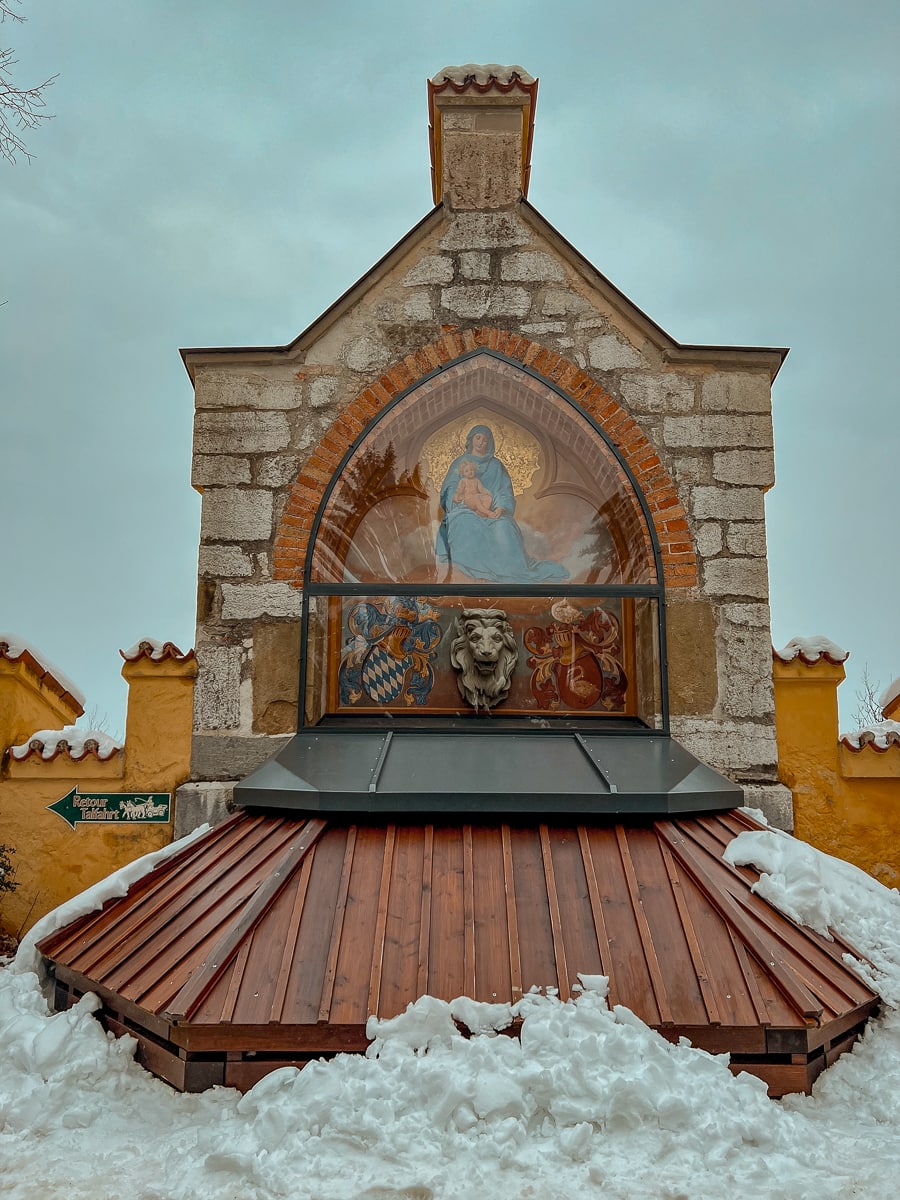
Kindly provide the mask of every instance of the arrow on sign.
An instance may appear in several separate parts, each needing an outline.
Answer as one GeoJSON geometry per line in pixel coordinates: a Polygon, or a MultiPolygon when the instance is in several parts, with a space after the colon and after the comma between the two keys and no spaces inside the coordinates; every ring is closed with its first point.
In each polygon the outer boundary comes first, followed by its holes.
{"type": "Polygon", "coordinates": [[[66,795],[46,808],[64,819],[74,831],[76,824],[139,823],[167,823],[170,819],[171,793],[127,793],[81,792],[76,784],[66,795]]]}

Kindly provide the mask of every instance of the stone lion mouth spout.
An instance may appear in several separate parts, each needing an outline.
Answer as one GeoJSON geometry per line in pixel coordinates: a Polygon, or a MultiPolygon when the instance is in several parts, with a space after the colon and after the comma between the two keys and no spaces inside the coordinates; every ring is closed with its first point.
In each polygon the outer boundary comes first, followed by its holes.
{"type": "Polygon", "coordinates": [[[456,636],[451,646],[451,663],[459,672],[457,683],[461,696],[477,710],[488,710],[503,701],[509,694],[512,674],[518,660],[518,647],[505,611],[497,609],[463,609],[455,622],[456,636]]]}

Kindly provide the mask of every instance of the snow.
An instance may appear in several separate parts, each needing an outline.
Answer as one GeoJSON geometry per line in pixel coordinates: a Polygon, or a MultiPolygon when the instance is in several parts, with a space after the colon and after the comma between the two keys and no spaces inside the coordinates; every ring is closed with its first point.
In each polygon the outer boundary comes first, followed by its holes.
{"type": "Polygon", "coordinates": [[[887,708],[900,694],[900,676],[898,676],[883,691],[878,698],[877,703],[881,709],[887,708]]]}
{"type": "Polygon", "coordinates": [[[166,656],[168,648],[179,653],[178,648],[171,643],[161,641],[154,638],[144,638],[139,640],[126,650],[120,651],[123,658],[130,661],[141,657],[143,653],[147,652],[152,660],[158,662],[163,660],[166,656]]]}
{"type": "Polygon", "coordinates": [[[836,662],[843,662],[849,657],[849,653],[834,642],[823,635],[818,635],[807,638],[794,637],[780,650],[775,651],[776,655],[784,662],[789,662],[799,657],[811,663],[816,661],[825,656],[836,662]]]}
{"type": "Polygon", "coordinates": [[[100,759],[107,759],[114,753],[123,748],[122,744],[105,732],[72,726],[67,726],[62,729],[40,730],[32,734],[22,743],[11,748],[11,754],[17,759],[24,759],[32,749],[39,750],[43,759],[49,760],[59,751],[61,741],[67,744],[71,758],[81,758],[91,747],[88,743],[96,743],[95,748],[100,759]]]}
{"type": "Polygon", "coordinates": [[[582,1195],[614,1200],[716,1200],[735,1194],[778,1200],[894,1199],[900,1165],[900,898],[867,875],[773,829],[742,834],[730,845],[729,858],[762,870],[758,891],[775,904],[817,928],[832,927],[870,959],[867,971],[885,999],[884,1011],[852,1054],[846,1054],[821,1077],[812,1096],[770,1101],[760,1080],[728,1071],[726,1059],[660,1038],[625,1008],[608,1009],[603,976],[584,976],[578,999],[564,1003],[535,989],[514,1007],[422,998],[397,1018],[372,1022],[369,1054],[274,1071],[244,1096],[221,1087],[196,1096],[176,1094],[133,1063],[131,1039],[107,1037],[90,1014],[96,1003],[88,996],[68,1013],[49,1015],[33,967],[33,947],[0,973],[0,1154],[4,1195],[16,1200],[111,1200],[126,1196],[139,1200],[294,1200],[460,1200],[489,1195],[494,1200],[557,1200],[582,1195]],[[520,1040],[498,1032],[515,1014],[522,1019],[520,1040]],[[458,1023],[487,1032],[466,1038],[458,1023]]]}
{"type": "Polygon", "coordinates": [[[83,709],[85,704],[85,695],[70,678],[66,675],[39,650],[17,634],[0,632],[0,646],[6,643],[8,656],[12,659],[19,659],[23,652],[28,652],[47,673],[54,677],[58,684],[74,698],[83,709]]]}
{"type": "Polygon", "coordinates": [[[432,83],[441,84],[446,78],[457,84],[465,83],[467,79],[474,78],[477,83],[483,86],[493,78],[504,84],[508,84],[514,74],[518,75],[522,83],[531,84],[535,79],[519,65],[482,64],[466,64],[459,66],[446,66],[432,77],[432,83]]]}
{"type": "Polygon", "coordinates": [[[865,724],[853,731],[842,733],[839,740],[859,750],[866,745],[873,745],[879,749],[884,750],[891,745],[900,745],[900,722],[893,720],[883,720],[865,724]]]}

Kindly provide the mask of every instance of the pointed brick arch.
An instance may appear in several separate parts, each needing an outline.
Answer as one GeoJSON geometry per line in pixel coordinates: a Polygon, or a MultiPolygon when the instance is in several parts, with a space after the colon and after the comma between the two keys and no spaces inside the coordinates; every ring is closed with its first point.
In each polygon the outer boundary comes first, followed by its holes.
{"type": "Polygon", "coordinates": [[[448,334],[405,357],[353,399],[337,417],[307,459],[290,492],[278,526],[274,547],[273,576],[302,587],[307,548],[315,516],[329,483],[351,444],[393,399],[436,370],[469,352],[489,348],[545,377],[589,415],[604,430],[630,468],[647,501],[661,549],[665,587],[670,588],[694,587],[698,583],[697,556],[685,514],[672,480],[641,428],[596,381],[572,362],[523,336],[488,327],[448,334]]]}

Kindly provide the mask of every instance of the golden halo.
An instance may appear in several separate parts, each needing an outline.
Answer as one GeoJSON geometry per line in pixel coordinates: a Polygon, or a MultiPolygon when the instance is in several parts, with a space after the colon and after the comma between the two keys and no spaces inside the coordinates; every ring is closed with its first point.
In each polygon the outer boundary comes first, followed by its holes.
{"type": "Polygon", "coordinates": [[[540,465],[541,447],[536,438],[516,424],[487,411],[476,411],[443,426],[427,440],[422,449],[420,459],[435,489],[439,490],[453,461],[465,452],[466,436],[474,425],[486,425],[493,432],[495,457],[501,461],[509,473],[515,495],[520,495],[530,487],[540,465]]]}

